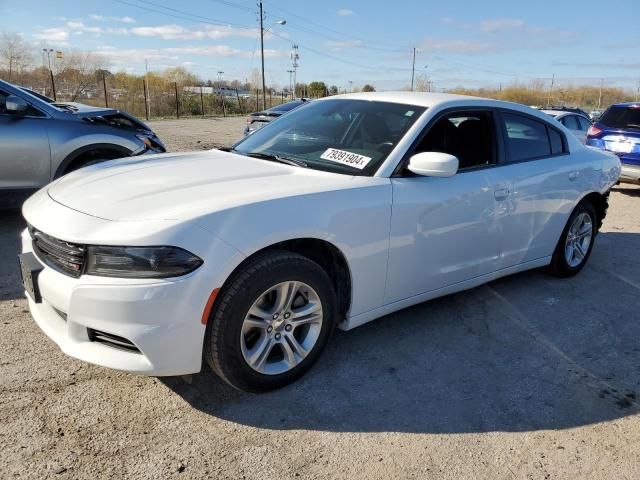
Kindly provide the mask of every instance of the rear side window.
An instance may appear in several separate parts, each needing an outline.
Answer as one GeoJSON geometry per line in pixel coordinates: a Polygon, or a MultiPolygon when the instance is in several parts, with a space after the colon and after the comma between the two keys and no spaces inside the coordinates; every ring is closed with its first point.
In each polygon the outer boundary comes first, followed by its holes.
{"type": "Polygon", "coordinates": [[[580,125],[580,130],[586,132],[589,128],[591,126],[591,122],[585,118],[583,117],[578,116],[577,118],[580,125]]]}
{"type": "Polygon", "coordinates": [[[551,148],[546,126],[541,122],[536,121],[522,116],[505,113],[502,116],[507,137],[508,148],[510,153],[510,161],[515,162],[551,155],[551,148]]]}
{"type": "Polygon", "coordinates": [[[640,108],[621,106],[612,106],[605,112],[599,120],[599,123],[612,128],[627,128],[636,130],[640,130],[640,108]]]}
{"type": "Polygon", "coordinates": [[[535,120],[521,115],[506,113],[502,113],[501,117],[506,135],[506,141],[509,154],[509,161],[516,162],[535,159],[562,153],[566,150],[563,135],[553,127],[547,126],[545,122],[535,120]]]}

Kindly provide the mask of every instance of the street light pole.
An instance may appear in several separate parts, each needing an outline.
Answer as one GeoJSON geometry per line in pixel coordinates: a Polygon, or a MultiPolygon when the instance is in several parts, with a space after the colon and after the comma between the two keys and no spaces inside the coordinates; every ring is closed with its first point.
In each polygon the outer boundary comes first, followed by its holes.
{"type": "Polygon", "coordinates": [[[413,57],[412,68],[411,87],[411,91],[415,90],[414,89],[414,85],[415,67],[415,63],[416,49],[414,46],[413,51],[413,57]]]}
{"type": "Polygon", "coordinates": [[[295,70],[287,70],[287,71],[289,74],[289,94],[293,100],[292,83],[292,78],[294,71],[295,70]]]}
{"type": "Polygon", "coordinates": [[[264,31],[263,22],[264,18],[263,13],[263,4],[262,0],[259,0],[258,3],[259,8],[260,32],[261,56],[261,67],[262,87],[263,109],[266,109],[266,101],[265,82],[264,59],[264,31]]]}
{"type": "Polygon", "coordinates": [[[52,88],[52,92],[54,101],[57,101],[57,97],[56,93],[54,76],[52,71],[51,64],[51,54],[53,51],[53,49],[48,49],[44,48],[43,51],[47,54],[49,73],[50,71],[50,77],[52,88]]]}
{"type": "MultiPolygon", "coordinates": [[[[264,57],[264,35],[265,31],[264,26],[264,21],[263,4],[262,0],[258,0],[259,15],[260,27],[260,37],[261,59],[261,66],[262,88],[263,109],[266,109],[266,87],[265,80],[264,57]]],[[[279,20],[272,25],[266,30],[267,32],[276,24],[282,25],[286,24],[286,20],[279,20]]]]}

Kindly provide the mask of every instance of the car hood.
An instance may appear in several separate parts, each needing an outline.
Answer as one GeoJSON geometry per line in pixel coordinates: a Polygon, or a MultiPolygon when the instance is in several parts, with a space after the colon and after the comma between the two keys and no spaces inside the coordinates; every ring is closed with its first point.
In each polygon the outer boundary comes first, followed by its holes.
{"type": "Polygon", "coordinates": [[[343,188],[350,185],[354,177],[281,164],[220,151],[213,150],[204,152],[165,154],[114,160],[87,167],[71,173],[48,186],[48,194],[56,202],[83,213],[108,220],[180,220],[196,217],[246,204],[297,195],[343,188]]]}

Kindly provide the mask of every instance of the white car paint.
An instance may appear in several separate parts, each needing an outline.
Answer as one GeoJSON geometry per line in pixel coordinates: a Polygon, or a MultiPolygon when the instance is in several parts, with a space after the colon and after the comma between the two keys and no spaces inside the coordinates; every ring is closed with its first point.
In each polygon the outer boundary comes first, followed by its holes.
{"type": "MultiPolygon", "coordinates": [[[[223,286],[227,278],[245,258],[266,247],[285,240],[300,238],[319,238],[336,246],[346,258],[351,276],[352,294],[350,308],[340,327],[347,330],[401,308],[489,281],[512,273],[548,264],[560,234],[573,208],[587,193],[606,193],[618,179],[621,164],[615,156],[584,147],[561,124],[555,127],[565,132],[569,153],[561,156],[461,172],[451,177],[394,177],[392,173],[413,141],[433,118],[446,109],[484,107],[510,109],[550,122],[546,115],[524,106],[461,95],[402,93],[351,94],[337,97],[428,106],[372,177],[343,175],[279,164],[218,151],[164,155],[100,164],[71,173],[39,191],[26,202],[22,211],[29,224],[55,238],[82,244],[142,246],[171,245],[186,249],[204,260],[203,266],[183,277],[155,280],[108,278],[86,275],[74,279],[45,266],[38,280],[43,300],[40,304],[29,299],[30,310],[37,323],[67,354],[100,365],[149,375],[177,375],[200,371],[205,326],[200,320],[212,290],[223,286]],[[132,340],[143,354],[127,352],[89,341],[87,327],[103,330],[132,340]]],[[[29,233],[22,233],[22,252],[33,251],[29,233]]]]}

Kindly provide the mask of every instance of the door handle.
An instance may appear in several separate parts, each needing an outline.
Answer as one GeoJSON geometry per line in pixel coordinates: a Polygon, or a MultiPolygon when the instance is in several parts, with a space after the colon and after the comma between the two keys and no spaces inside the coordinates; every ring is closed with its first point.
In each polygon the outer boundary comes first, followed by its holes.
{"type": "Polygon", "coordinates": [[[499,189],[494,191],[494,198],[497,200],[502,200],[506,199],[509,195],[510,193],[509,189],[505,188],[501,189],[499,189]]]}
{"type": "Polygon", "coordinates": [[[579,172],[577,171],[573,171],[569,173],[569,180],[572,181],[576,180],[578,178],[579,174],[579,172]]]}

